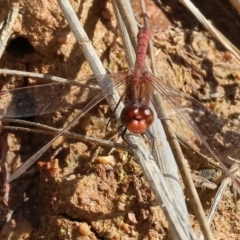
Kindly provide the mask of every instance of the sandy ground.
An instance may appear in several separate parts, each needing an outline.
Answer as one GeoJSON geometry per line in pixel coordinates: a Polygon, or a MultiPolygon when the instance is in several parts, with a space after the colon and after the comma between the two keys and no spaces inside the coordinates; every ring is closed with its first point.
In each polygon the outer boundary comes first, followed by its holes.
{"type": "MultiPolygon", "coordinates": [[[[171,239],[167,222],[137,163],[131,155],[126,152],[101,146],[95,143],[88,143],[64,138],[44,154],[36,165],[21,178],[12,183],[9,198],[9,207],[14,210],[10,220],[6,221],[11,212],[1,201],[0,239],[171,239]]],[[[238,61],[206,32],[192,15],[177,1],[163,1],[160,7],[147,0],[147,7],[153,34],[157,65],[160,70],[160,77],[178,89],[193,96],[214,112],[215,116],[211,124],[202,120],[200,125],[203,132],[211,141],[211,147],[225,160],[229,157],[239,158],[239,102],[238,88],[240,73],[238,61]]],[[[14,28],[6,50],[0,61],[0,68],[4,68],[49,74],[75,80],[86,85],[92,72],[61,13],[56,1],[35,0],[31,1],[20,1],[21,10],[14,28]]],[[[70,1],[75,10],[105,67],[111,74],[127,69],[123,47],[110,1],[70,1]]],[[[239,200],[231,185],[226,191],[211,226],[216,239],[240,239],[239,200]]],[[[9,147],[7,161],[16,161],[16,167],[52,138],[48,135],[9,130],[3,130],[2,135],[9,147]]],[[[199,1],[194,1],[197,7],[239,48],[239,17],[231,5],[219,1],[203,4],[199,1]]],[[[111,113],[106,101],[102,101],[74,128],[74,132],[120,142],[116,134],[116,120],[112,119],[107,132],[105,128],[111,113]]],[[[59,128],[66,125],[84,105],[89,99],[93,98],[98,90],[89,90],[70,111],[56,109],[55,113],[27,118],[28,121],[37,122],[59,128]]],[[[5,89],[19,88],[39,84],[34,79],[0,75],[0,88],[5,89]]],[[[196,185],[205,211],[208,212],[217,190],[204,187],[196,181],[196,185]]],[[[186,153],[186,158],[193,174],[204,176],[211,166],[197,160],[186,153]]],[[[183,137],[189,139],[199,151],[205,154],[206,150],[196,143],[191,134],[173,121],[177,132],[183,137]]],[[[141,10],[136,1],[132,1],[137,20],[141,22],[141,10]]],[[[188,206],[193,227],[199,235],[199,228],[190,206],[188,206]]],[[[7,13],[7,5],[0,2],[2,16],[7,13]]]]}

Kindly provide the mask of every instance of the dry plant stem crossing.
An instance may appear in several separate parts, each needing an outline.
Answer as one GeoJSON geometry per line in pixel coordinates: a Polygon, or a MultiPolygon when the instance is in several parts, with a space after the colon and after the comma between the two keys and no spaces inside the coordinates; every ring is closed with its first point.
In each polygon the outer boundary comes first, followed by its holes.
{"type": "MultiPolygon", "coordinates": [[[[171,153],[166,155],[163,152],[167,150],[163,150],[159,153],[155,154],[156,160],[160,163],[161,169],[162,172],[168,175],[171,173],[172,177],[174,176],[174,179],[178,179],[178,172],[176,167],[176,172],[173,171],[173,168],[169,169],[167,168],[174,165],[175,161],[173,159],[174,163],[171,163],[171,153]],[[163,157],[168,155],[168,160],[163,157]]],[[[124,1],[117,1],[118,5],[121,9],[121,13],[124,17],[125,23],[128,28],[132,34],[131,36],[136,36],[136,32],[134,32],[137,28],[136,23],[132,20],[131,13],[131,9],[128,9],[128,5],[127,4],[125,5],[124,1]]],[[[186,207],[183,193],[182,193],[180,184],[176,184],[176,181],[172,181],[172,178],[171,178],[166,178],[170,187],[170,188],[175,196],[175,199],[179,199],[178,200],[179,207],[181,204],[183,212],[182,213],[186,212],[186,219],[188,219],[188,213],[186,207]]],[[[164,136],[165,136],[164,132],[161,132],[161,134],[153,134],[157,136],[157,137],[161,136],[161,140],[157,140],[158,143],[158,141],[164,143],[164,145],[166,149],[168,145],[169,144],[165,142],[164,136]]],[[[127,56],[127,60],[131,59],[130,63],[134,61],[131,56],[129,56],[132,51],[128,49],[127,50],[126,52],[127,56]]],[[[163,127],[159,126],[155,128],[155,132],[159,132],[159,130],[163,127]]],[[[124,40],[128,38],[125,37],[123,40],[124,45],[125,46],[129,46],[129,44],[125,44],[124,40]]],[[[157,124],[155,124],[160,122],[155,119],[154,125],[158,125],[157,124]]],[[[120,23],[117,25],[121,26],[122,24],[120,23]]],[[[174,232],[173,230],[173,235],[175,238],[174,232]]],[[[146,27],[149,24],[145,24],[146,27]]],[[[134,39],[131,40],[134,42],[134,39]]],[[[156,150],[160,150],[159,148],[156,150]]],[[[121,27],[120,30],[122,31],[121,27]]]]}
{"type": "MultiPolygon", "coordinates": [[[[209,226],[211,226],[212,221],[214,217],[218,207],[223,197],[224,193],[224,192],[227,187],[231,182],[231,179],[228,177],[223,180],[216,194],[213,202],[210,209],[207,219],[209,226]]],[[[233,164],[230,169],[230,171],[236,171],[234,170],[239,169],[239,165],[237,164],[233,164]]],[[[201,240],[204,240],[204,236],[202,234],[200,237],[201,240]]]]}
{"type": "MultiPolygon", "coordinates": [[[[182,151],[175,133],[174,132],[172,125],[171,120],[168,120],[166,111],[162,102],[159,96],[154,95],[153,98],[158,110],[159,110],[164,120],[162,122],[163,125],[170,145],[177,163],[180,172],[186,189],[187,196],[189,197],[192,208],[195,214],[200,226],[205,239],[209,240],[213,240],[214,238],[211,230],[206,218],[201,202],[198,195],[190,172],[183,155],[182,151]]],[[[154,75],[157,76],[157,72],[154,72],[154,75]]],[[[154,62],[154,56],[151,61],[154,62]]],[[[153,56],[153,54],[150,55],[153,56]]]]}
{"type": "MultiPolygon", "coordinates": [[[[224,193],[224,192],[229,184],[231,183],[231,179],[228,177],[222,181],[220,186],[215,196],[214,200],[212,204],[207,218],[208,218],[208,222],[210,226],[214,217],[218,207],[223,197],[224,193]]],[[[233,164],[230,169],[230,171],[234,172],[235,170],[239,170],[239,165],[237,164],[233,164]]]]}
{"type": "MultiPolygon", "coordinates": [[[[195,214],[200,226],[205,239],[210,240],[214,240],[214,238],[211,230],[206,218],[201,202],[198,195],[190,173],[180,148],[179,143],[175,134],[175,132],[172,136],[173,131],[167,133],[168,136],[170,136],[169,142],[171,147],[173,150],[174,155],[177,160],[177,165],[178,163],[179,170],[183,179],[186,190],[186,193],[189,198],[191,205],[192,208],[195,214]]],[[[167,122],[170,122],[164,120],[163,123],[164,126],[168,124],[167,122]]],[[[172,126],[168,126],[165,131],[168,131],[171,127],[172,126]]]]}
{"type": "MultiPolygon", "coordinates": [[[[188,219],[188,212],[186,207],[185,198],[181,189],[180,180],[177,181],[172,179],[179,179],[177,167],[172,153],[168,143],[166,140],[166,137],[160,121],[157,118],[157,114],[155,114],[155,120],[151,128],[155,137],[155,142],[161,143],[162,148],[154,148],[154,159],[156,160],[161,171],[166,176],[172,176],[170,177],[164,177],[167,182],[169,189],[171,189],[173,194],[175,198],[179,202],[177,203],[182,209],[182,214],[186,213],[185,214],[185,218],[188,219]]],[[[125,25],[132,29],[132,33],[137,27],[136,22],[132,19],[134,15],[131,8],[128,8],[128,5],[124,7],[124,3],[122,0],[120,4],[121,9],[121,13],[124,17],[124,22],[128,22],[125,25]]],[[[130,53],[132,53],[131,48],[131,44],[128,43],[127,33],[124,25],[122,28],[122,23],[118,21],[118,26],[120,26],[120,30],[121,36],[124,35],[123,41],[123,45],[127,47],[126,51],[126,58],[130,67],[135,60],[135,55],[130,53]]],[[[176,238],[175,236],[175,232],[171,231],[172,227],[170,230],[172,234],[172,236],[176,238]]],[[[118,11],[115,10],[115,13],[118,20],[118,11]]],[[[133,33],[136,37],[137,32],[133,33]]],[[[115,9],[114,1],[112,1],[115,9]]],[[[153,106],[150,107],[154,110],[153,106]]],[[[147,26],[149,24],[144,24],[147,26]]],[[[147,60],[146,63],[148,65],[147,60]]]]}
{"type": "Polygon", "coordinates": [[[120,34],[126,54],[126,60],[128,64],[129,68],[130,67],[134,66],[135,60],[136,59],[136,55],[135,50],[134,50],[128,33],[121,16],[115,0],[112,0],[112,3],[115,14],[116,20],[117,18],[118,27],[120,31],[120,34]]]}
{"type": "MultiPolygon", "coordinates": [[[[192,206],[195,211],[196,216],[199,222],[204,235],[206,239],[213,239],[213,235],[207,222],[205,216],[200,200],[198,196],[192,179],[188,169],[185,163],[183,155],[177,139],[175,134],[171,125],[171,121],[164,119],[163,125],[166,133],[168,137],[168,140],[173,151],[173,153],[177,161],[181,174],[183,177],[184,183],[189,192],[188,196],[189,195],[191,200],[192,206]]],[[[126,25],[130,32],[130,37],[136,35],[135,29],[137,28],[134,25],[126,5],[123,0],[119,0],[117,3],[121,13],[124,17],[124,19],[129,19],[126,25]]],[[[161,116],[165,119],[167,119],[167,115],[165,109],[159,96],[153,95],[154,104],[160,112],[159,116],[161,116]]],[[[144,13],[144,1],[142,1],[143,12],[146,18],[146,9],[144,13]]],[[[154,61],[154,55],[155,54],[151,53],[153,63],[154,61]]],[[[145,17],[145,25],[148,25],[147,21],[145,17]]],[[[157,75],[156,70],[156,66],[155,69],[154,75],[157,75]]],[[[134,38],[132,41],[134,45],[135,43],[134,38]]]]}
{"type": "MultiPolygon", "coordinates": [[[[166,183],[155,162],[149,159],[149,153],[141,138],[133,136],[127,136],[130,143],[133,142],[139,146],[138,150],[134,152],[135,157],[138,161],[147,179],[156,195],[158,201],[163,207],[163,209],[168,218],[172,223],[178,239],[196,239],[195,234],[191,231],[191,227],[186,222],[184,218],[182,218],[181,212],[182,212],[174,200],[174,199],[166,186],[166,183]]],[[[77,18],[68,1],[62,1],[58,0],[59,5],[64,13],[65,17],[68,22],[78,41],[81,45],[82,50],[85,56],[89,61],[90,66],[96,75],[103,74],[105,71],[97,57],[93,52],[89,51],[93,48],[86,43],[87,37],[83,31],[77,18]],[[96,66],[96,62],[100,64],[100,66],[96,66]],[[93,54],[96,58],[98,59],[93,59],[93,54]]],[[[108,97],[107,99],[110,105],[113,109],[116,103],[114,100],[114,106],[112,100],[108,97]]],[[[119,117],[121,111],[120,107],[116,113],[119,117]]],[[[101,85],[101,81],[99,84],[101,85]]]]}
{"type": "MultiPolygon", "coordinates": [[[[184,158],[182,151],[175,133],[174,132],[171,121],[166,117],[167,113],[163,104],[163,102],[159,96],[154,95],[153,98],[155,104],[156,104],[157,108],[160,112],[160,116],[162,116],[164,120],[162,122],[165,131],[170,145],[177,163],[179,169],[185,186],[187,190],[185,190],[190,200],[190,202],[200,226],[205,239],[214,240],[213,235],[207,221],[203,208],[192,179],[191,174],[184,158]]],[[[149,46],[152,65],[153,67],[153,75],[158,76],[153,49],[152,42],[149,46]]],[[[149,25],[146,8],[144,0],[141,0],[142,5],[142,9],[145,17],[145,25],[147,26],[149,25]]]]}
{"type": "MultiPolygon", "coordinates": [[[[33,127],[36,127],[34,128],[20,127],[6,126],[2,126],[2,129],[6,129],[18,131],[33,132],[37,133],[55,135],[60,132],[61,132],[61,129],[58,129],[41,124],[22,120],[15,119],[1,118],[0,119],[3,123],[4,122],[16,123],[33,127]]],[[[79,134],[78,134],[71,132],[66,131],[61,135],[74,139],[89,142],[94,143],[113,148],[120,149],[124,151],[129,151],[129,148],[121,144],[105,140],[79,134]]]]}

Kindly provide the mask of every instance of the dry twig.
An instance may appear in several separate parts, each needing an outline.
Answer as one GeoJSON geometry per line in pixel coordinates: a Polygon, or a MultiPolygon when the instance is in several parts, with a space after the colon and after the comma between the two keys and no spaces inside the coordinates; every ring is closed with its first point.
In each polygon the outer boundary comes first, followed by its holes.
{"type": "MultiPolygon", "coordinates": [[[[215,196],[213,203],[212,203],[208,217],[208,222],[210,226],[214,217],[218,207],[223,197],[224,193],[224,192],[229,184],[230,182],[231,184],[231,180],[228,176],[228,178],[226,178],[222,181],[221,185],[218,190],[215,196]]],[[[231,168],[230,167],[230,171],[236,171],[236,169],[239,169],[239,165],[237,164],[233,164],[231,168]]],[[[200,239],[204,239],[203,235],[202,237],[201,235],[200,239]]]]}
{"type": "Polygon", "coordinates": [[[240,0],[229,0],[233,7],[237,10],[238,14],[240,14],[240,0]]]}
{"type": "MultiPolygon", "coordinates": [[[[10,126],[2,126],[2,129],[7,129],[17,131],[33,132],[37,133],[55,135],[63,130],[61,129],[57,129],[52,127],[37,123],[22,120],[6,118],[1,118],[0,116],[0,120],[4,122],[15,123],[28,126],[35,127],[33,130],[33,128],[10,126]]],[[[129,148],[121,144],[102,139],[100,139],[93,137],[87,136],[66,131],[62,135],[73,139],[90,142],[99,144],[105,146],[123,150],[124,151],[129,151],[129,148]]]]}
{"type": "MultiPolygon", "coordinates": [[[[47,74],[43,74],[31,72],[22,71],[6,69],[0,69],[0,74],[11,75],[15,75],[19,76],[35,78],[40,79],[45,79],[50,80],[55,82],[66,83],[72,80],[70,80],[63,78],[47,74]]],[[[99,86],[96,86],[91,84],[87,86],[89,87],[88,88],[96,89],[100,89],[99,86]]],[[[85,87],[85,85],[77,82],[74,82],[74,85],[78,85],[80,87],[85,87]]]]}
{"type": "Polygon", "coordinates": [[[7,43],[12,31],[13,25],[14,24],[17,17],[18,16],[19,8],[18,4],[14,4],[11,12],[9,12],[6,24],[2,32],[0,39],[0,58],[1,58],[4,51],[6,47],[7,43]]]}
{"type": "Polygon", "coordinates": [[[198,9],[194,6],[190,0],[179,0],[183,5],[187,7],[202,24],[222,45],[228,50],[233,53],[238,60],[240,60],[240,52],[230,41],[213,26],[210,21],[207,20],[198,9]]]}

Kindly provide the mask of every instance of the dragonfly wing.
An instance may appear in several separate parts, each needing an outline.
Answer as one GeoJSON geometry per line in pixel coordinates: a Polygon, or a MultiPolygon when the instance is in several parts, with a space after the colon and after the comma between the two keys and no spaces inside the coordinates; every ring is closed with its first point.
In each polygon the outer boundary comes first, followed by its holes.
{"type": "Polygon", "coordinates": [[[112,81],[104,87],[102,91],[98,94],[88,103],[86,105],[82,110],[80,113],[78,113],[74,120],[66,127],[60,132],[49,142],[35,153],[35,154],[25,161],[25,163],[20,166],[7,180],[8,184],[9,183],[20,176],[23,173],[33,164],[37,161],[37,160],[47,149],[51,147],[52,143],[61,135],[66,131],[67,131],[77,123],[81,117],[82,117],[97,104],[102,100],[113,93],[113,91],[117,90],[124,83],[126,78],[127,72],[117,74],[108,76],[99,76],[96,78],[102,79],[104,78],[109,79],[109,77],[112,81]]]}
{"type": "MultiPolygon", "coordinates": [[[[40,115],[51,113],[63,108],[73,106],[77,104],[85,97],[85,101],[86,100],[89,88],[87,83],[85,88],[84,86],[78,82],[74,81],[70,81],[63,83],[52,83],[43,85],[39,85],[21,88],[17,89],[7,90],[0,91],[0,116],[4,117],[15,118],[27,117],[31,116],[40,115]]],[[[111,79],[113,86],[121,79],[126,77],[127,72],[121,72],[123,73],[112,74],[108,74],[103,76],[91,77],[82,82],[89,82],[91,80],[95,80],[98,78],[107,78],[111,79]]],[[[95,94],[90,94],[93,96],[95,94]]]]}
{"type": "Polygon", "coordinates": [[[225,171],[230,173],[222,162],[227,160],[229,155],[234,158],[239,158],[240,136],[239,127],[235,124],[229,119],[225,119],[213,112],[208,109],[199,102],[190,96],[179,91],[171,87],[161,79],[151,76],[151,84],[156,91],[156,92],[160,94],[165,101],[164,102],[168,107],[175,111],[177,116],[178,120],[173,120],[175,127],[176,132],[182,132],[182,137],[186,138],[189,134],[185,126],[193,132],[192,136],[190,136],[190,143],[193,144],[197,142],[203,144],[211,155],[213,157],[219,162],[221,166],[225,171]],[[224,127],[229,124],[233,126],[233,129],[237,132],[231,132],[224,127]],[[186,124],[180,123],[179,115],[181,119],[186,124]]]}
{"type": "Polygon", "coordinates": [[[53,112],[57,110],[55,102],[61,103],[61,96],[67,92],[67,85],[60,83],[56,84],[50,84],[42,85],[27,87],[5,91],[5,90],[0,92],[0,115],[4,117],[16,118],[21,117],[27,117],[36,115],[40,115],[53,112]]]}

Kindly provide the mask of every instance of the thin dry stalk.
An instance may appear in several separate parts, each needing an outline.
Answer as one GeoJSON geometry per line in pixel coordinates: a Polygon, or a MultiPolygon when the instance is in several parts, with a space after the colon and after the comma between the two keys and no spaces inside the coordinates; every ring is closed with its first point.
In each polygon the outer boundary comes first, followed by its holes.
{"type": "Polygon", "coordinates": [[[116,0],[116,3],[122,19],[124,19],[125,25],[126,27],[130,38],[133,46],[136,51],[137,45],[137,38],[138,28],[136,24],[136,22],[131,13],[128,6],[131,5],[127,2],[129,1],[121,0],[116,0]]]}
{"type": "MultiPolygon", "coordinates": [[[[21,76],[34,78],[41,79],[45,79],[50,80],[55,82],[66,83],[70,81],[72,81],[64,78],[63,78],[51,75],[45,74],[36,73],[32,72],[21,71],[15,70],[4,69],[0,69],[0,74],[11,75],[21,76]]],[[[97,89],[101,89],[97,85],[95,86],[91,84],[87,86],[89,87],[87,88],[97,89]]],[[[80,87],[86,87],[85,85],[77,82],[74,82],[74,85],[78,85],[80,87]]]]}
{"type": "Polygon", "coordinates": [[[4,69],[0,69],[0,74],[8,75],[12,75],[28,77],[43,79],[47,79],[52,81],[61,82],[65,82],[69,81],[67,79],[54,76],[46,74],[43,74],[31,72],[22,71],[14,70],[4,69]]]}
{"type": "Polygon", "coordinates": [[[240,52],[230,41],[213,26],[210,21],[207,20],[201,13],[192,3],[190,0],[179,0],[180,2],[190,10],[199,21],[214,37],[228,50],[233,53],[238,60],[240,60],[240,52]]]}
{"type": "Polygon", "coordinates": [[[119,11],[115,0],[112,0],[112,3],[115,14],[116,20],[117,18],[118,27],[120,30],[120,34],[123,44],[124,49],[126,54],[126,60],[130,68],[134,66],[136,58],[135,50],[134,50],[131,42],[130,39],[128,32],[123,22],[122,17],[119,11]]]}
{"type": "MultiPolygon", "coordinates": [[[[22,120],[4,118],[0,118],[1,121],[6,122],[11,122],[18,123],[26,125],[30,125],[36,127],[36,128],[18,127],[14,126],[3,126],[0,128],[9,130],[20,131],[31,132],[43,134],[55,135],[60,132],[62,131],[62,129],[58,129],[41,124],[37,123],[29,122],[22,120]],[[37,128],[41,129],[35,129],[37,128]]],[[[106,140],[92,137],[74,133],[66,131],[62,135],[76,140],[85,141],[87,142],[94,143],[104,146],[122,150],[125,151],[129,151],[129,148],[121,144],[106,140]]]]}
{"type": "MultiPolygon", "coordinates": [[[[177,160],[178,166],[186,188],[186,193],[189,198],[192,207],[200,226],[206,240],[207,239],[214,239],[213,235],[207,222],[203,208],[195,187],[190,173],[185,161],[184,160],[177,138],[174,132],[173,131],[169,132],[168,133],[169,128],[166,128],[165,131],[167,135],[167,136],[171,136],[168,140],[173,151],[174,155],[177,160]]],[[[168,121],[163,121],[163,124],[167,122],[168,121]]]]}
{"type": "MultiPolygon", "coordinates": [[[[156,142],[161,142],[164,147],[156,149],[155,158],[158,163],[159,163],[161,171],[167,176],[172,176],[170,177],[165,177],[171,190],[178,202],[178,204],[183,210],[182,214],[186,213],[185,214],[186,219],[188,219],[188,214],[185,203],[184,196],[182,192],[181,187],[179,183],[181,181],[173,181],[173,178],[178,180],[178,173],[175,161],[172,154],[163,129],[161,125],[161,122],[156,119],[154,123],[155,127],[154,135],[156,142]],[[158,133],[161,128],[161,133],[159,134],[155,133],[158,131],[158,133]]],[[[137,29],[137,24],[132,18],[133,15],[131,7],[130,9],[127,1],[125,7],[124,4],[121,0],[120,2],[122,2],[117,4],[121,7],[121,14],[128,17],[124,18],[126,26],[131,29],[131,31],[135,37],[137,33],[134,33],[134,29],[137,29]]],[[[126,53],[127,55],[127,59],[133,59],[131,62],[135,61],[135,56],[128,56],[133,51],[127,49],[126,53]]],[[[126,38],[126,36],[123,40],[125,46],[130,46],[124,42],[126,38]]],[[[119,23],[119,27],[123,24],[119,23]]],[[[120,28],[120,32],[122,32],[121,27],[120,28]]],[[[147,26],[149,24],[144,24],[147,26]]],[[[174,230],[173,233],[174,235],[174,230]]]]}
{"type": "Polygon", "coordinates": [[[238,14],[240,14],[240,0],[229,0],[233,7],[237,10],[238,14]]]}
{"type": "MultiPolygon", "coordinates": [[[[163,129],[160,121],[155,117],[154,126],[155,126],[153,131],[154,133],[155,141],[156,143],[160,143],[165,147],[157,148],[155,149],[160,152],[155,153],[156,157],[156,161],[157,161],[161,168],[162,173],[170,174],[174,179],[178,179],[178,174],[177,167],[170,148],[168,143],[166,140],[166,136],[163,129]]],[[[129,28],[133,29],[132,31],[137,28],[136,21],[135,23],[133,18],[132,20],[134,14],[131,14],[132,10],[131,8],[128,8],[128,6],[124,6],[124,3],[121,3],[121,9],[122,7],[121,13],[124,16],[129,16],[124,21],[129,23],[125,25],[130,27],[129,28]],[[131,26],[134,25],[136,26],[131,26]]],[[[184,199],[182,192],[178,197],[177,191],[178,193],[177,189],[181,189],[181,185],[178,183],[181,181],[176,181],[172,182],[172,179],[168,178],[165,179],[169,182],[170,190],[171,188],[176,195],[177,193],[176,197],[180,202],[181,200],[179,199],[184,199]],[[177,185],[174,187],[175,183],[177,185]]],[[[130,55],[131,51],[127,49],[126,54],[128,55],[126,59],[132,59],[131,63],[135,61],[135,53],[134,55],[130,55]]],[[[183,200],[181,204],[184,208],[186,208],[185,204],[185,200],[183,200]]],[[[124,43],[124,46],[126,46],[130,49],[130,44],[128,43],[124,43]]],[[[122,30],[120,27],[120,32],[122,32],[122,30]]],[[[133,34],[136,36],[137,34],[138,33],[133,34]]],[[[150,68],[148,67],[148,68],[150,72],[150,68]]],[[[148,65],[148,62],[145,63],[148,65]]],[[[157,115],[156,112],[155,115],[157,115]]]]}
{"type": "MultiPolygon", "coordinates": [[[[220,203],[223,197],[224,193],[224,192],[229,184],[231,183],[231,179],[228,177],[223,180],[217,192],[213,202],[211,206],[209,214],[207,218],[209,225],[211,225],[213,219],[220,203]]],[[[229,170],[233,172],[240,168],[238,164],[233,164],[229,170]]],[[[202,237],[201,235],[200,239],[204,239],[203,235],[202,237]]]]}
{"type": "Polygon", "coordinates": [[[13,10],[9,12],[6,24],[2,32],[0,39],[0,58],[1,58],[4,51],[6,47],[7,43],[12,31],[13,26],[18,15],[19,9],[19,8],[18,4],[14,4],[12,9],[13,10]]]}

